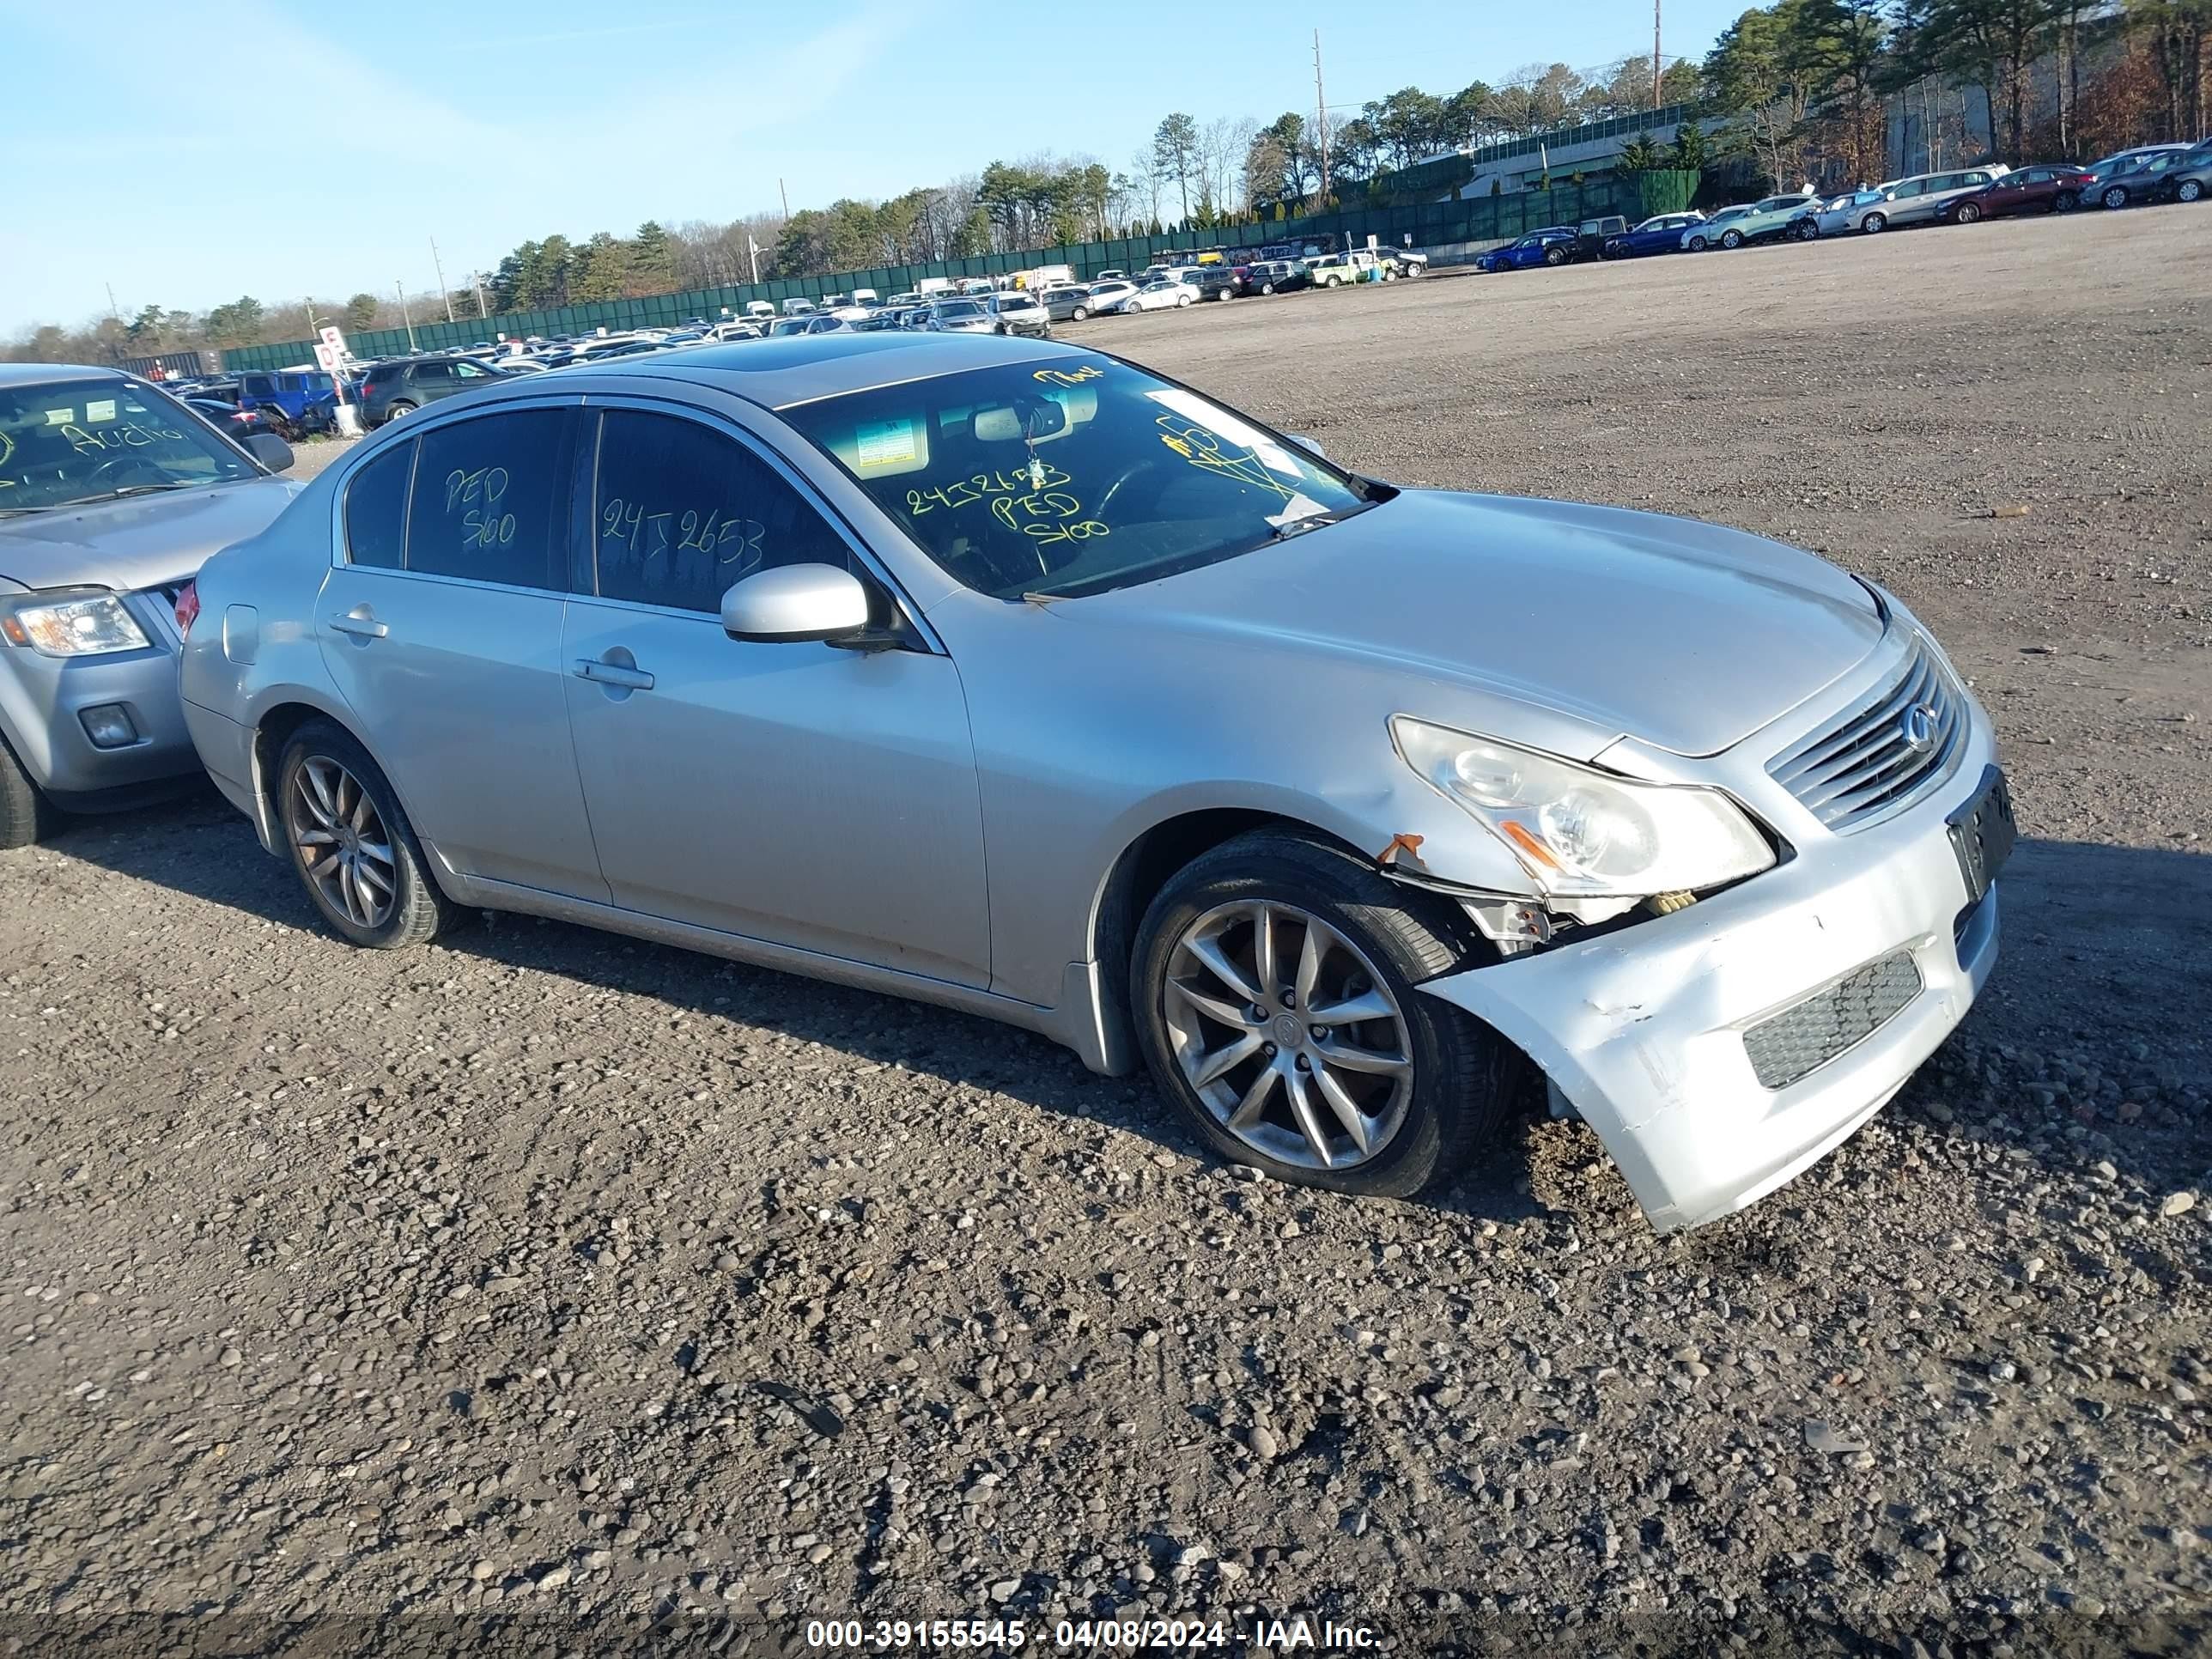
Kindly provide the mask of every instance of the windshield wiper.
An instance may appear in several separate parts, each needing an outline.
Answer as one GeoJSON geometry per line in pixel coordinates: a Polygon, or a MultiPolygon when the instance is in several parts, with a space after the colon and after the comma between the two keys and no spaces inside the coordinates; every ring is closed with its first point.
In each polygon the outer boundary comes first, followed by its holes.
{"type": "Polygon", "coordinates": [[[1375,503],[1364,501],[1350,507],[1314,514],[1271,526],[1270,543],[1286,540],[1303,532],[1338,522],[1364,510],[1375,503]]]}
{"type": "Polygon", "coordinates": [[[64,507],[93,503],[149,493],[155,493],[197,487],[180,481],[125,485],[100,494],[72,499],[58,504],[64,507]]]}

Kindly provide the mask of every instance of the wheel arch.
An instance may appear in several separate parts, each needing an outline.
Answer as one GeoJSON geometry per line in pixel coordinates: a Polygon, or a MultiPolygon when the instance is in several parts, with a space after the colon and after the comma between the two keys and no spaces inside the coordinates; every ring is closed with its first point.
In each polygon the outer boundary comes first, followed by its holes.
{"type": "Polygon", "coordinates": [[[306,688],[293,687],[276,696],[256,716],[252,732],[252,790],[258,810],[256,825],[265,848],[273,853],[282,852],[281,819],[276,796],[278,769],[285,747],[301,727],[318,719],[329,721],[368,755],[396,796],[426,854],[428,867],[442,891],[447,890],[445,862],[434,844],[423,833],[405,789],[375,745],[363,733],[343,704],[334,702],[306,688]]]}
{"type": "MultiPolygon", "coordinates": [[[[1218,805],[1182,810],[1154,822],[1129,840],[1109,866],[1095,894],[1085,939],[1094,973],[1097,1025],[1109,1074],[1124,1075],[1139,1064],[1128,984],[1132,953],[1139,926],[1152,902],[1175,875],[1207,852],[1254,830],[1275,830],[1300,836],[1372,866],[1374,858],[1331,830],[1295,813],[1255,806],[1218,805]]],[[[1463,939],[1471,953],[1480,935],[1462,918],[1463,939]]],[[[1427,890],[1408,884],[1408,893],[1427,890]]]]}

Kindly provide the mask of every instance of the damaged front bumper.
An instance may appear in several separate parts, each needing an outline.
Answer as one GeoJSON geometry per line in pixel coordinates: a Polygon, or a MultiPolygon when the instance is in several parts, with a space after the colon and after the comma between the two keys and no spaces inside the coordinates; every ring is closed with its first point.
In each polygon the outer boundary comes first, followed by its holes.
{"type": "Polygon", "coordinates": [[[1604,1143],[1655,1228],[1664,1232],[1718,1219],[1771,1192],[1840,1144],[1884,1105],[1963,1017],[1992,969],[1998,945],[1997,889],[1973,902],[1946,818],[1976,793],[1993,754],[1979,720],[1962,763],[1948,786],[1907,813],[1858,834],[1820,838],[1789,862],[1687,908],[1604,935],[1430,981],[1421,988],[1481,1018],[1524,1050],[1604,1143]]]}

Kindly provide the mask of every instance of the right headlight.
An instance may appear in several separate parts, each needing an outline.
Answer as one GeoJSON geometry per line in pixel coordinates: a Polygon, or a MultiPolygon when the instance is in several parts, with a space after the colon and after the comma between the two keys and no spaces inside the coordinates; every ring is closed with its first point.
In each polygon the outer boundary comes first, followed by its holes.
{"type": "Polygon", "coordinates": [[[150,641],[117,594],[103,592],[50,599],[31,597],[15,602],[0,614],[0,631],[12,642],[52,657],[74,657],[145,648],[150,641]]]}
{"type": "Polygon", "coordinates": [[[1698,890],[1755,873],[1775,862],[1772,848],[1741,810],[1717,791],[1638,782],[1546,754],[1401,715],[1391,719],[1392,737],[1402,757],[1427,781],[1474,817],[1502,841],[1544,893],[1561,896],[1641,897],[1680,890],[1698,890]]]}

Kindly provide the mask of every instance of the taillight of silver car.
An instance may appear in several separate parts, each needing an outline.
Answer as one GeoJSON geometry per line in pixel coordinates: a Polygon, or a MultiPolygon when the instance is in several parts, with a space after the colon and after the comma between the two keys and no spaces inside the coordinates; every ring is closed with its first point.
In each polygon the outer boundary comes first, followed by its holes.
{"type": "Polygon", "coordinates": [[[195,580],[187,580],[179,590],[174,601],[173,610],[180,636],[188,636],[193,623],[199,613],[200,605],[195,580]]]}

